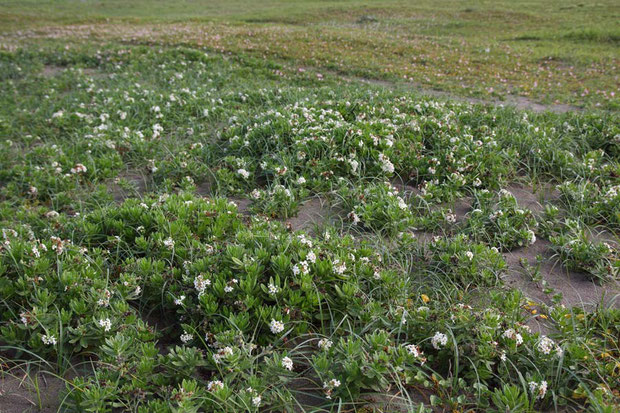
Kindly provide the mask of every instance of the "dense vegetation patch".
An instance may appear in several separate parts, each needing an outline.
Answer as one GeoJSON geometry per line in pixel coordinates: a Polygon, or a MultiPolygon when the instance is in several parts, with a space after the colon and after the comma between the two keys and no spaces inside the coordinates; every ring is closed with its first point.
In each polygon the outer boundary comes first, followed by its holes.
{"type": "Polygon", "coordinates": [[[619,276],[617,233],[620,223],[620,133],[617,114],[531,114],[507,109],[444,102],[367,87],[345,86],[313,75],[284,78],[279,66],[247,58],[224,57],[194,49],[103,46],[93,48],[85,44],[75,48],[26,48],[0,54],[0,221],[3,235],[0,250],[0,341],[5,361],[45,364],[57,374],[81,373],[67,382],[63,407],[77,411],[282,411],[301,406],[309,392],[320,409],[363,406],[369,394],[392,392],[408,407],[524,411],[561,408],[613,411],[617,405],[619,310],[613,305],[564,307],[558,298],[542,304],[503,284],[509,267],[504,254],[525,249],[547,239],[559,264],[612,289],[619,276]],[[304,231],[286,224],[313,195],[332,205],[336,218],[304,231]],[[517,181],[557,193],[539,210],[528,209],[508,188],[517,181]],[[467,213],[457,214],[455,202],[470,199],[467,213]],[[549,332],[536,331],[532,321],[548,323],[549,332]],[[246,212],[231,199],[250,203],[246,212]]]}

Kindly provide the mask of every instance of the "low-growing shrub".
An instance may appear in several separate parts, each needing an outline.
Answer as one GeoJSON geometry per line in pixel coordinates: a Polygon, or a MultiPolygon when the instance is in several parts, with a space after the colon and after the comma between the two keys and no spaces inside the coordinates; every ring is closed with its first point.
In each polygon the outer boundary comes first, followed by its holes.
{"type": "Polygon", "coordinates": [[[514,248],[531,245],[536,241],[536,235],[537,221],[530,210],[519,208],[516,198],[509,191],[501,190],[497,195],[485,190],[475,192],[473,210],[469,213],[464,229],[474,240],[485,242],[504,251],[508,251],[514,248]]]}

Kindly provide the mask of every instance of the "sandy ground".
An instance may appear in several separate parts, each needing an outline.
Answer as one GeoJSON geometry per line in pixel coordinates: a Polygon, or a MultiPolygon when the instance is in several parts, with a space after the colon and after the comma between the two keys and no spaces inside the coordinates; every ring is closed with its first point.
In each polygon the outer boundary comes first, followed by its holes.
{"type": "Polygon", "coordinates": [[[60,404],[60,394],[65,388],[63,380],[52,376],[40,374],[36,375],[32,372],[29,377],[24,371],[12,371],[10,375],[3,374],[0,380],[0,413],[22,413],[39,412],[50,413],[58,411],[60,404]],[[38,381],[38,393],[35,385],[38,381]]]}

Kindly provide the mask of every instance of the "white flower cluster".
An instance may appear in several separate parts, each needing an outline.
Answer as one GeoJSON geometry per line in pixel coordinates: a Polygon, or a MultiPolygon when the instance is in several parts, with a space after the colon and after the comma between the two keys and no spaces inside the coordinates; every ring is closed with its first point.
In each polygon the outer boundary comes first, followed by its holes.
{"type": "Polygon", "coordinates": [[[359,217],[355,212],[351,211],[348,215],[347,217],[352,221],[353,225],[356,225],[361,221],[359,217]]]}
{"type": "Polygon", "coordinates": [[[64,241],[57,237],[53,236],[50,239],[52,243],[52,250],[53,250],[58,254],[56,255],[60,255],[63,253],[66,246],[69,242],[68,240],[64,240],[64,241]]]}
{"type": "Polygon", "coordinates": [[[294,275],[298,275],[300,274],[304,275],[309,273],[309,266],[308,262],[304,260],[293,266],[292,270],[294,275]]]}
{"type": "Polygon", "coordinates": [[[333,346],[333,342],[330,340],[326,338],[321,338],[323,339],[320,339],[317,345],[318,345],[319,349],[324,350],[322,351],[327,351],[333,346]]]}
{"type": "Polygon", "coordinates": [[[285,330],[284,329],[285,327],[283,322],[273,319],[272,319],[270,323],[270,329],[273,334],[278,334],[285,330]]]}
{"type": "Polygon", "coordinates": [[[268,290],[270,295],[276,295],[279,291],[279,287],[271,283],[268,286],[268,290]]]}
{"type": "Polygon", "coordinates": [[[234,354],[234,353],[233,349],[229,346],[227,346],[220,349],[215,353],[213,354],[213,358],[215,363],[218,364],[224,359],[234,354]]]}
{"type": "Polygon", "coordinates": [[[199,297],[203,294],[207,287],[211,285],[211,283],[210,279],[206,278],[201,274],[199,274],[194,280],[194,286],[195,288],[198,292],[199,297]]]}
{"type": "Polygon", "coordinates": [[[252,396],[252,402],[253,406],[258,407],[261,405],[262,399],[262,395],[258,394],[256,390],[251,387],[246,388],[246,392],[251,394],[252,396]]]}
{"type": "Polygon", "coordinates": [[[175,241],[170,237],[163,241],[164,246],[170,250],[172,250],[173,249],[175,245],[175,241]]]}
{"type": "Polygon", "coordinates": [[[315,253],[313,251],[309,251],[306,256],[306,261],[310,262],[311,263],[315,263],[317,258],[315,253]]]}
{"type": "Polygon", "coordinates": [[[313,244],[311,240],[307,238],[304,234],[300,234],[297,238],[300,242],[301,244],[310,248],[312,248],[313,244]]]}
{"type": "Polygon", "coordinates": [[[390,174],[394,172],[394,166],[393,164],[387,156],[382,153],[380,153],[378,157],[381,164],[381,167],[382,171],[390,174]]]}
{"type": "Polygon", "coordinates": [[[288,357],[284,357],[281,362],[282,367],[290,371],[292,371],[293,367],[293,363],[292,359],[287,356],[288,357]]]}
{"type": "Polygon", "coordinates": [[[546,336],[542,335],[540,339],[537,346],[538,351],[546,355],[553,353],[560,357],[563,353],[562,348],[555,343],[555,341],[546,336]]]}
{"type": "Polygon", "coordinates": [[[523,339],[522,335],[512,328],[505,330],[503,334],[502,333],[502,337],[512,340],[514,340],[517,346],[521,345],[523,343],[523,339]]]}
{"type": "Polygon", "coordinates": [[[98,305],[104,307],[108,307],[110,302],[111,294],[111,292],[110,291],[106,289],[104,292],[104,296],[98,300],[98,305]]]}
{"type": "Polygon", "coordinates": [[[74,167],[70,169],[71,174],[76,174],[83,173],[87,172],[87,167],[80,163],[77,163],[74,167]]]}
{"type": "Polygon", "coordinates": [[[250,173],[246,170],[242,168],[241,168],[237,170],[237,173],[245,179],[248,179],[250,175],[250,173]]]}
{"type": "Polygon", "coordinates": [[[406,350],[416,359],[420,359],[422,365],[423,364],[425,363],[426,359],[427,358],[423,357],[423,352],[417,345],[411,344],[405,346],[406,350]]]}
{"type": "Polygon", "coordinates": [[[323,386],[326,396],[327,399],[331,399],[331,397],[333,390],[339,387],[340,387],[341,383],[339,380],[335,379],[331,379],[330,381],[326,382],[324,382],[323,386]]]}
{"type": "Polygon", "coordinates": [[[191,334],[184,331],[182,335],[180,336],[180,340],[185,344],[186,344],[193,340],[194,336],[191,334]]]}
{"type": "Polygon", "coordinates": [[[57,340],[54,335],[43,335],[41,338],[43,343],[46,345],[51,345],[53,346],[57,344],[57,340]]]}
{"type": "Polygon", "coordinates": [[[533,381],[529,382],[529,389],[532,395],[537,399],[543,399],[545,396],[547,392],[547,388],[548,386],[547,382],[543,380],[539,383],[533,381]]]}
{"type": "Polygon", "coordinates": [[[104,319],[100,319],[98,323],[100,327],[104,329],[105,332],[107,332],[111,330],[111,320],[108,318],[104,319]]]}
{"type": "Polygon", "coordinates": [[[333,268],[336,273],[340,275],[344,274],[344,273],[347,269],[346,263],[345,262],[341,262],[339,259],[335,259],[333,263],[333,268]]]}
{"type": "Polygon", "coordinates": [[[218,380],[213,380],[215,381],[210,381],[207,385],[207,390],[211,392],[217,391],[222,389],[224,388],[224,384],[222,381],[218,380]]]}
{"type": "Polygon", "coordinates": [[[439,349],[447,344],[447,339],[448,339],[446,335],[440,332],[436,332],[434,336],[432,337],[431,342],[432,346],[436,349],[439,349]]]}

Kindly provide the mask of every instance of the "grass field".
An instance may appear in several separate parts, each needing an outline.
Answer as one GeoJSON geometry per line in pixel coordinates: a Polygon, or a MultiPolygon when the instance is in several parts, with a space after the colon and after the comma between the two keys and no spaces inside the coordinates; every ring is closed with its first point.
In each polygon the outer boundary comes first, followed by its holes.
{"type": "Polygon", "coordinates": [[[618,112],[618,6],[616,2],[400,1],[13,1],[0,2],[0,412],[469,412],[616,412],[620,407],[620,251],[620,116],[618,112]]]}
{"type": "Polygon", "coordinates": [[[10,42],[40,37],[60,29],[63,37],[113,37],[138,42],[163,41],[172,45],[181,43],[278,60],[289,65],[302,65],[349,75],[403,82],[417,87],[447,91],[455,95],[502,98],[512,95],[528,97],[535,101],[618,109],[618,59],[620,6],[613,0],[592,2],[570,1],[475,1],[261,1],[92,1],[88,0],[30,1],[0,1],[0,21],[8,31],[31,29],[36,31],[10,38],[10,42]]]}

